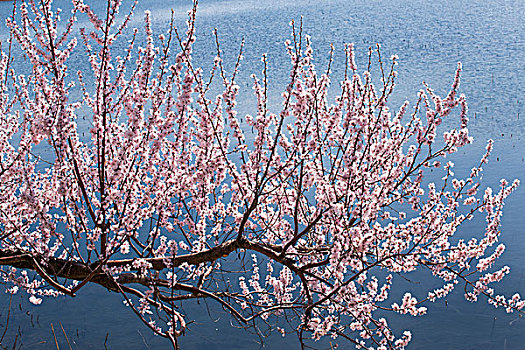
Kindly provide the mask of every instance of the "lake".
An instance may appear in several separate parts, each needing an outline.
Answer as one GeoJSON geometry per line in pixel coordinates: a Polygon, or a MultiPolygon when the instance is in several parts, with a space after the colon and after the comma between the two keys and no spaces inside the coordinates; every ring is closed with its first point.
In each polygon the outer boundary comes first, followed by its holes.
{"type": "MultiPolygon", "coordinates": [[[[250,74],[261,72],[260,56],[268,52],[270,87],[270,109],[279,107],[281,89],[286,85],[289,69],[283,42],[290,37],[289,21],[303,16],[304,31],[311,36],[318,66],[325,67],[331,42],[336,48],[333,86],[337,87],[337,76],[342,74],[344,61],[343,43],[355,42],[357,64],[364,70],[368,48],[380,42],[384,58],[396,53],[399,57],[398,84],[390,105],[397,108],[406,98],[413,103],[424,79],[438,94],[444,94],[450,86],[458,60],[464,64],[460,91],[468,96],[471,135],[475,138],[474,144],[460,150],[455,158],[457,175],[464,174],[480,160],[487,139],[495,139],[495,149],[484,175],[484,185],[496,187],[500,178],[525,180],[525,108],[525,1],[495,0],[450,1],[396,0],[387,1],[311,0],[201,0],[197,16],[197,39],[194,62],[209,68],[215,52],[213,28],[217,27],[228,67],[232,66],[241,38],[247,39],[239,80],[242,89],[239,110],[243,113],[253,112],[250,74]]],[[[84,288],[76,298],[47,299],[38,307],[29,306],[25,296],[13,296],[10,324],[6,336],[10,345],[19,331],[23,348],[46,349],[54,347],[52,322],[61,348],[68,348],[60,327],[61,323],[74,349],[101,349],[107,341],[108,348],[145,349],[165,348],[169,345],[164,339],[154,336],[122,302],[120,296],[97,287],[84,288]]],[[[465,301],[459,287],[448,299],[428,304],[428,314],[423,317],[398,316],[390,323],[397,329],[412,329],[414,338],[409,349],[523,349],[525,342],[525,320],[500,309],[495,309],[483,299],[473,304],[465,301]]],[[[501,240],[508,246],[498,265],[510,265],[511,273],[497,288],[509,295],[517,291],[525,295],[525,187],[523,184],[507,201],[502,222],[501,240]]],[[[214,305],[210,304],[213,321],[209,318],[206,304],[202,302],[188,307],[198,321],[191,327],[189,335],[181,340],[183,349],[259,349],[258,337],[233,328],[226,314],[213,312],[214,305]]],[[[134,26],[140,26],[144,9],[151,9],[156,32],[167,29],[171,8],[175,9],[177,24],[182,24],[191,1],[163,1],[142,1],[134,18],[134,26]]],[[[264,340],[268,349],[297,348],[298,344],[293,335],[283,338],[278,333],[264,340]]],[[[459,230],[467,235],[482,235],[483,220],[474,220],[459,230]]],[[[4,328],[10,297],[3,293],[0,297],[0,329],[4,328]]],[[[0,1],[0,17],[5,18],[11,14],[12,4],[0,1]]],[[[399,295],[412,288],[409,282],[397,284],[399,295]]],[[[4,24],[0,28],[0,41],[8,37],[4,24]]],[[[329,339],[317,345],[330,349],[329,339]]],[[[55,1],[56,6],[67,8],[67,2],[55,1]]],[[[342,342],[344,349],[350,344],[342,342]]]]}

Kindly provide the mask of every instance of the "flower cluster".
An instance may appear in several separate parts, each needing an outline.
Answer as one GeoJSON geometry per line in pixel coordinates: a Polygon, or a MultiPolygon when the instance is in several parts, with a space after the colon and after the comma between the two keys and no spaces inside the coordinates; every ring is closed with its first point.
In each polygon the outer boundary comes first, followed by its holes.
{"type": "Polygon", "coordinates": [[[8,293],[26,290],[33,305],[41,303],[43,296],[74,295],[90,282],[121,294],[126,303],[153,332],[169,339],[175,347],[187,328],[186,314],[175,305],[201,297],[219,304],[241,327],[253,327],[258,319],[271,324],[274,315],[287,316],[303,343],[306,337],[348,339],[359,348],[404,349],[413,337],[408,330],[398,335],[389,327],[385,310],[419,317],[427,312],[426,302],[447,296],[458,285],[464,285],[468,301],[484,297],[495,306],[522,313],[525,303],[518,293],[509,298],[495,293],[493,287],[508,273],[510,268],[492,269],[506,247],[498,242],[504,201],[519,185],[502,180],[499,189],[481,189],[480,178],[494,143],[490,140],[485,154],[466,179],[456,178],[448,155],[473,141],[468,132],[468,110],[465,96],[458,93],[461,67],[459,63],[449,93],[442,99],[425,83],[412,107],[408,100],[397,111],[388,105],[396,80],[397,55],[384,62],[379,49],[370,51],[370,63],[376,56],[382,75],[379,85],[369,70],[359,75],[352,44],[345,45],[346,68],[337,96],[331,96],[333,47],[326,70],[318,71],[310,38],[292,21],[292,36],[284,45],[290,59],[290,73],[280,106],[272,111],[269,106],[268,57],[262,56],[262,75],[252,75],[256,104],[252,114],[241,116],[237,110],[243,43],[231,74],[226,71],[216,30],[217,54],[209,73],[193,64],[196,1],[183,31],[171,24],[166,34],[154,35],[151,14],[145,13],[142,45],[138,29],[128,30],[133,11],[119,18],[120,0],[108,0],[105,18],[100,16],[81,0],[73,0],[74,10],[64,27],[48,0],[39,5],[27,0],[7,22],[13,38],[9,45],[19,44],[32,68],[20,75],[9,50],[0,51],[0,261],[8,293]],[[397,276],[423,269],[443,287],[415,296],[419,291],[406,292],[400,303],[389,301],[397,276]],[[487,225],[478,238],[454,239],[462,223],[475,215],[485,215],[487,225]],[[72,36],[79,16],[86,18],[91,28],[81,28],[79,40],[72,36]],[[81,71],[70,74],[73,59],[86,59],[81,71]]]}

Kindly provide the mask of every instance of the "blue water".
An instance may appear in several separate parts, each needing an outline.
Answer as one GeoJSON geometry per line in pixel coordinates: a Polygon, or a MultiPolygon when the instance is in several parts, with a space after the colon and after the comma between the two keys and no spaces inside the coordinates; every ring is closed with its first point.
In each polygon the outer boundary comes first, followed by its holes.
{"type": "MultiPolygon", "coordinates": [[[[475,137],[475,144],[461,150],[455,160],[458,174],[465,173],[480,159],[487,138],[496,139],[495,150],[485,173],[484,184],[496,187],[499,178],[524,180],[525,161],[525,112],[523,107],[525,99],[525,2],[489,0],[477,1],[449,1],[397,0],[387,1],[319,0],[273,1],[261,0],[225,1],[202,0],[198,13],[195,61],[208,68],[215,51],[211,30],[217,26],[225,55],[231,58],[230,67],[242,37],[246,39],[245,57],[241,67],[241,112],[253,112],[250,75],[261,71],[260,55],[269,52],[270,105],[278,109],[280,91],[287,81],[289,67],[283,44],[290,32],[289,21],[303,16],[305,32],[311,36],[317,54],[316,63],[320,68],[326,66],[330,42],[339,50],[335,57],[334,77],[341,74],[343,67],[342,47],[345,42],[355,42],[358,64],[364,69],[368,46],[381,42],[384,58],[396,53],[400,58],[398,83],[392,105],[399,104],[406,99],[413,101],[423,79],[438,93],[444,94],[450,85],[457,61],[463,62],[461,91],[468,95],[471,134],[475,137]]],[[[102,349],[107,336],[107,348],[149,349],[168,347],[166,341],[154,335],[122,304],[120,296],[97,287],[85,288],[75,299],[65,298],[45,300],[42,306],[31,308],[22,296],[14,296],[10,324],[6,338],[11,345],[17,332],[21,333],[22,348],[51,348],[54,342],[50,324],[53,324],[61,348],[69,348],[60,328],[61,323],[74,349],[102,349]]],[[[445,301],[429,304],[429,314],[423,317],[396,317],[393,325],[397,330],[411,329],[413,333],[412,349],[525,349],[525,320],[481,301],[473,304],[466,302],[459,289],[445,301]]],[[[187,307],[187,311],[198,320],[181,341],[184,349],[259,349],[260,345],[256,336],[231,327],[229,317],[223,313],[217,313],[214,304],[201,303],[187,307]]],[[[512,273],[499,286],[500,291],[525,293],[525,184],[508,199],[504,214],[501,240],[508,246],[499,263],[509,265],[512,273]]],[[[141,11],[151,8],[156,31],[167,27],[171,7],[175,9],[177,23],[182,24],[190,1],[142,1],[133,25],[141,26],[141,11]]],[[[285,338],[275,335],[263,340],[268,349],[297,348],[298,344],[293,335],[285,338]]],[[[462,235],[478,235],[482,233],[482,220],[475,220],[462,228],[462,235]]],[[[0,330],[5,324],[9,300],[8,295],[0,295],[0,330]]],[[[0,16],[4,18],[12,11],[10,2],[0,2],[0,16]]],[[[397,294],[419,287],[407,283],[398,283],[397,294]]],[[[3,25],[0,29],[0,40],[4,41],[8,35],[3,25]]],[[[329,340],[317,345],[330,349],[329,340]]],[[[61,0],[57,6],[68,7],[61,0]]],[[[343,348],[350,346],[342,341],[343,348]]]]}

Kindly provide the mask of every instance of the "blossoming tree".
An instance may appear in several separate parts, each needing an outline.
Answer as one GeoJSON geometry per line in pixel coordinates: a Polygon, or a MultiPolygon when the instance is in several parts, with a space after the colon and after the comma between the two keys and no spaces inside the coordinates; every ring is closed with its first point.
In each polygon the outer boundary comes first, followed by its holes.
{"type": "Polygon", "coordinates": [[[138,38],[138,29],[128,30],[131,14],[118,18],[120,0],[108,0],[106,12],[101,18],[81,0],[73,0],[74,11],[65,24],[48,0],[28,1],[17,6],[7,23],[12,38],[1,46],[0,66],[0,272],[8,293],[27,292],[32,303],[40,304],[44,296],[76,295],[88,284],[97,284],[121,295],[126,303],[156,334],[167,337],[177,349],[177,339],[187,330],[187,316],[176,306],[200,297],[222,306],[240,326],[250,327],[287,313],[303,347],[305,338],[341,337],[361,348],[404,349],[412,333],[394,334],[386,319],[388,312],[423,316],[427,305],[461,285],[468,300],[486,299],[491,303],[522,314],[525,302],[517,293],[510,297],[497,294],[491,286],[509,272],[508,266],[495,271],[491,267],[504,250],[504,244],[497,245],[503,201],[518,185],[502,180],[499,190],[479,192],[479,178],[493,143],[467,179],[454,178],[453,164],[442,159],[470,142],[465,96],[458,95],[460,64],[447,97],[438,97],[426,84],[411,107],[407,101],[396,112],[387,106],[395,84],[396,56],[386,65],[377,50],[381,86],[373,86],[370,66],[360,75],[354,61],[352,45],[345,45],[346,68],[337,97],[329,103],[330,66],[321,74],[314,67],[310,40],[293,24],[291,40],[286,42],[291,70],[279,112],[268,110],[267,58],[263,56],[263,75],[252,79],[257,102],[252,115],[239,116],[235,108],[240,87],[235,83],[243,46],[231,76],[224,69],[219,44],[210,74],[192,64],[196,2],[182,33],[172,23],[166,35],[154,36],[149,12],[145,12],[144,44],[138,38]],[[400,301],[388,297],[396,276],[420,269],[442,281],[442,288],[431,290],[419,301],[408,291],[400,301]],[[486,228],[476,239],[453,239],[463,221],[471,219],[477,211],[486,216],[486,228]],[[71,72],[70,56],[80,51],[87,61],[78,72],[71,72]],[[458,118],[457,127],[443,132],[437,131],[443,118],[458,118]],[[31,69],[19,74],[16,50],[23,52],[31,69]],[[91,25],[75,37],[77,16],[87,16],[91,25]],[[439,183],[429,182],[425,176],[430,166],[443,173],[439,183]],[[83,129],[76,124],[84,115],[91,124],[83,129]],[[210,93],[218,82],[223,87],[219,94],[210,93]]]}

